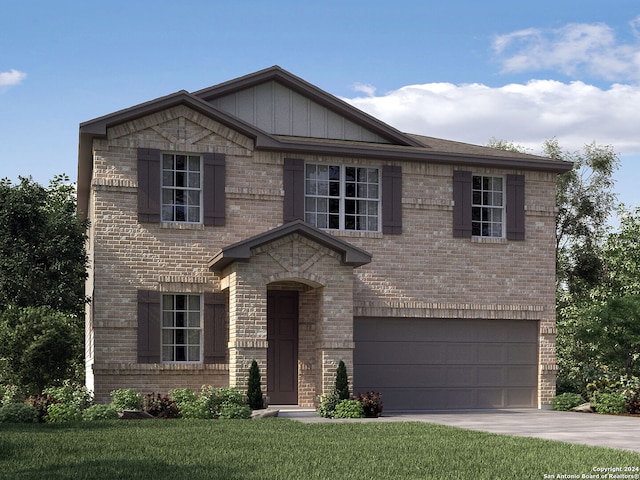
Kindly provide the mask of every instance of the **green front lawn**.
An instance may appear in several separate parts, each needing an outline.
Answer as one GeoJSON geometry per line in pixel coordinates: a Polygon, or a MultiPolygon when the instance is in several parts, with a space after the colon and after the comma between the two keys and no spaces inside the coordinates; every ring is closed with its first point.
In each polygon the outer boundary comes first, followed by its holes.
{"type": "Polygon", "coordinates": [[[276,418],[259,420],[165,420],[95,422],[70,425],[0,425],[0,479],[89,479],[93,480],[150,479],[388,479],[543,479],[545,474],[593,474],[592,467],[640,467],[640,453],[575,445],[536,439],[503,436],[422,423],[334,423],[304,424],[289,420],[276,418]]]}

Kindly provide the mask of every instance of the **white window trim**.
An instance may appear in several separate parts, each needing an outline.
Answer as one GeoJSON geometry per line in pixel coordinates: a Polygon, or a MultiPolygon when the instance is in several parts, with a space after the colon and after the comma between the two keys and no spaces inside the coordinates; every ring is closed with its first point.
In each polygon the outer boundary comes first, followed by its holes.
{"type": "MultiPolygon", "coordinates": [[[[476,173],[472,173],[472,202],[471,207],[473,216],[473,208],[488,208],[499,209],[502,211],[501,218],[501,232],[500,236],[476,235],[472,235],[473,238],[490,239],[506,239],[506,177],[503,175],[499,175],[476,173]],[[473,203],[473,177],[485,177],[498,178],[502,179],[502,206],[484,205],[478,205],[473,203]]],[[[475,223],[472,218],[472,225],[475,223]]]]}
{"type": "MultiPolygon", "coordinates": [[[[183,365],[196,364],[202,364],[204,360],[204,298],[202,294],[196,293],[174,292],[164,292],[161,294],[160,329],[160,355],[161,363],[170,365],[173,364],[183,365]],[[166,329],[176,330],[176,328],[166,327],[163,325],[165,309],[164,308],[164,296],[171,296],[175,297],[176,295],[193,296],[199,296],[200,320],[200,324],[199,328],[200,332],[199,357],[199,360],[182,361],[174,360],[164,360],[164,352],[163,331],[166,329]]],[[[175,347],[176,343],[170,344],[175,347]]],[[[196,329],[192,327],[191,329],[196,329]]],[[[189,328],[184,329],[188,330],[189,328]]]]}
{"type": "MultiPolygon", "coordinates": [[[[307,193],[307,182],[306,169],[308,165],[323,166],[331,167],[335,166],[340,168],[340,186],[339,209],[339,229],[316,227],[322,230],[326,230],[334,232],[361,232],[378,233],[382,231],[382,168],[375,166],[347,164],[305,162],[304,177],[305,184],[304,189],[304,196],[305,200],[304,213],[305,219],[307,214],[306,205],[306,200],[307,196],[314,198],[337,198],[335,197],[312,195],[307,193]],[[345,174],[346,168],[369,168],[378,170],[378,196],[377,200],[367,199],[363,199],[377,202],[377,230],[367,230],[345,229],[345,218],[346,214],[345,203],[347,199],[346,194],[346,185],[345,174]]],[[[318,212],[309,212],[313,214],[318,212]]]]}
{"type": "Polygon", "coordinates": [[[174,224],[199,225],[204,223],[203,219],[204,215],[203,197],[204,171],[203,158],[202,154],[197,153],[162,151],[161,153],[160,170],[160,213],[161,223],[174,224]],[[194,222],[184,220],[167,220],[163,219],[163,209],[165,205],[163,199],[164,188],[176,190],[176,186],[164,186],[163,181],[163,174],[164,170],[163,163],[163,158],[164,154],[176,156],[179,155],[192,156],[190,157],[199,156],[199,166],[200,184],[198,188],[186,187],[177,187],[182,190],[199,191],[199,220],[194,222]]]}

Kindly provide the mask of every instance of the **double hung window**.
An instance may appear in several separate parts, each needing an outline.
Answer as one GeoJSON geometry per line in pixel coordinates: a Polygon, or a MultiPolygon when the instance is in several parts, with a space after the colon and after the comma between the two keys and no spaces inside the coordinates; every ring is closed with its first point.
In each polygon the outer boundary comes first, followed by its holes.
{"type": "Polygon", "coordinates": [[[162,362],[200,362],[202,358],[202,312],[200,295],[172,294],[164,294],[162,298],[162,362]]]}
{"type": "Polygon", "coordinates": [[[472,235],[482,237],[504,237],[505,204],[504,199],[504,177],[494,176],[472,175],[472,235]]]}
{"type": "Polygon", "coordinates": [[[198,223],[202,221],[201,209],[202,201],[202,164],[200,155],[173,154],[165,153],[162,156],[162,222],[179,222],[198,223]]]}
{"type": "Polygon", "coordinates": [[[380,170],[376,168],[318,164],[305,164],[305,221],[318,228],[325,229],[369,231],[380,231],[380,201],[381,195],[380,170]]]}

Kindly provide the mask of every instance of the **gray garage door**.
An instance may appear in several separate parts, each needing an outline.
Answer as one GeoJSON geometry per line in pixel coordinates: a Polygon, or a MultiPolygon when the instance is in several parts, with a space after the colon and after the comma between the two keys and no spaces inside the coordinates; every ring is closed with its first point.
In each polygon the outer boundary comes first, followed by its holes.
{"type": "Polygon", "coordinates": [[[537,407],[537,322],[504,320],[445,320],[402,318],[354,318],[354,394],[374,390],[382,393],[385,410],[503,408],[537,407]]]}

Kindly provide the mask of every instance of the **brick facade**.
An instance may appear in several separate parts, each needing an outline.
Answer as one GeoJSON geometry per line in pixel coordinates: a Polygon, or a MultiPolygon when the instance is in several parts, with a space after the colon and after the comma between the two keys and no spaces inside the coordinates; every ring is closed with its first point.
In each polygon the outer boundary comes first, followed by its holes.
{"type": "Polygon", "coordinates": [[[256,358],[265,381],[267,368],[266,295],[267,289],[291,289],[300,291],[298,377],[299,405],[310,406],[333,385],[337,363],[343,359],[351,376],[353,372],[353,317],[506,319],[535,322],[539,324],[539,404],[549,404],[555,392],[555,172],[474,167],[474,173],[501,175],[515,172],[525,176],[525,241],[452,238],[452,171],[471,168],[462,164],[427,163],[362,157],[298,154],[306,162],[373,166],[396,165],[402,166],[402,234],[332,231],[333,236],[371,254],[372,262],[358,268],[341,264],[337,253],[295,233],[254,249],[250,261],[233,263],[220,272],[210,270],[207,261],[224,247],[278,227],[283,224],[283,153],[254,149],[254,140],[182,104],[110,127],[105,138],[92,139],[92,169],[88,212],[91,222],[88,246],[91,268],[86,290],[93,300],[87,310],[86,329],[87,381],[99,401],[107,401],[111,389],[133,387],[145,392],[164,392],[175,387],[199,388],[204,385],[245,387],[250,363],[256,358]],[[149,290],[171,293],[224,292],[228,297],[228,353],[224,364],[138,364],[137,359],[136,291],[149,290]],[[153,148],[169,152],[200,153],[213,152],[226,154],[225,226],[137,222],[137,148],[153,148]]]}

